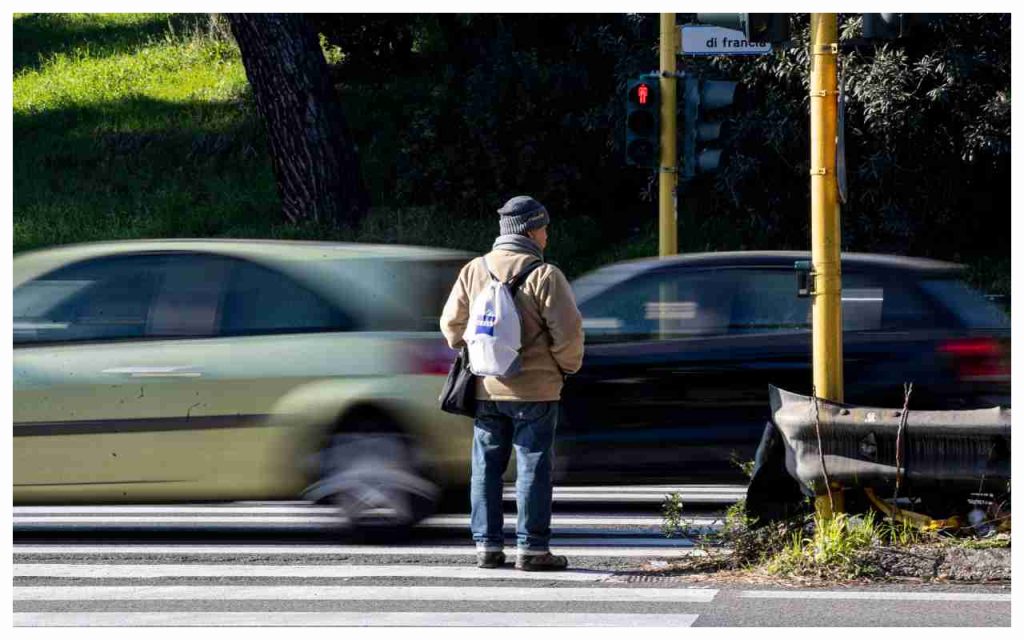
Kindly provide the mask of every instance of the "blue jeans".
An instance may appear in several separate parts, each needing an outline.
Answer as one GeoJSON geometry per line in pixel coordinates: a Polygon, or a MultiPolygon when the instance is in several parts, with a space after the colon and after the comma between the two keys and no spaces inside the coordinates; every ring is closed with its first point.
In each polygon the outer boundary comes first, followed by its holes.
{"type": "Polygon", "coordinates": [[[504,545],[503,524],[502,479],[514,445],[517,459],[517,539],[519,552],[523,555],[548,553],[551,531],[553,442],[559,411],[559,402],[478,401],[474,429],[472,457],[471,504],[471,530],[478,551],[501,551],[504,545]]]}

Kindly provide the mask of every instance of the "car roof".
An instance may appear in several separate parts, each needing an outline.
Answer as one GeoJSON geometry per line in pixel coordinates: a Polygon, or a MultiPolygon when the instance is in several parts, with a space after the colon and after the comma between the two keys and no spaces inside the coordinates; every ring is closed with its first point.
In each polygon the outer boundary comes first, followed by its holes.
{"type": "MultiPolygon", "coordinates": [[[[792,267],[794,262],[801,260],[811,260],[810,251],[732,251],[683,254],[661,258],[645,258],[617,263],[600,269],[613,269],[627,271],[634,274],[666,267],[682,267],[691,268],[759,266],[783,266],[792,267]]],[[[927,273],[944,273],[957,272],[964,269],[963,265],[955,263],[925,258],[879,254],[843,252],[841,256],[842,264],[849,266],[864,267],[927,273]]]]}
{"type": "Polygon", "coordinates": [[[112,241],[66,245],[18,254],[14,260],[15,285],[70,263],[88,259],[113,256],[132,253],[178,251],[213,254],[240,258],[265,263],[289,263],[293,266],[306,262],[334,261],[348,259],[382,258],[400,260],[425,260],[466,259],[474,254],[462,251],[412,246],[361,243],[257,239],[152,239],[144,240],[112,241]]]}

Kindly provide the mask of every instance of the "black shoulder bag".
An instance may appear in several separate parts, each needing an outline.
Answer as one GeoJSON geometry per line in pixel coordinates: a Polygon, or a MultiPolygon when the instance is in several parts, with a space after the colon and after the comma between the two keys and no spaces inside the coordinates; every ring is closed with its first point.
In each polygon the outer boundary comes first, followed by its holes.
{"type": "Polygon", "coordinates": [[[441,410],[449,413],[471,417],[475,417],[476,409],[476,396],[475,377],[469,369],[468,349],[464,346],[454,360],[439,398],[441,410]]]}

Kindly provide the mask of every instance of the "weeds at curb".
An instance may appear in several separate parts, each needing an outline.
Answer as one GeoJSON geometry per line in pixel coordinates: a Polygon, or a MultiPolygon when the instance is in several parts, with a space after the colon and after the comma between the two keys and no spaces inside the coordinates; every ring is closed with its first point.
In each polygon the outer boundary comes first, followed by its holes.
{"type": "Polygon", "coordinates": [[[870,512],[858,515],[840,513],[829,519],[818,518],[808,504],[807,513],[782,521],[758,527],[745,514],[745,500],[730,506],[722,519],[710,525],[699,525],[691,518],[684,517],[684,507],[680,494],[668,495],[663,507],[662,531],[665,536],[690,540],[699,553],[672,564],[671,570],[688,574],[704,574],[722,572],[739,572],[749,577],[834,582],[892,577],[879,560],[880,555],[918,557],[926,564],[954,549],[967,550],[1009,549],[1010,534],[1000,534],[983,538],[928,531],[870,512]]]}

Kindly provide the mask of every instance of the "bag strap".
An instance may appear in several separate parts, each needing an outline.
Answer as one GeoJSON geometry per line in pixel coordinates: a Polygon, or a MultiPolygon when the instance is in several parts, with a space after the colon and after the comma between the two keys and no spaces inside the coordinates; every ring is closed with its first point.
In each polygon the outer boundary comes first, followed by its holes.
{"type": "Polygon", "coordinates": [[[513,299],[521,286],[532,272],[545,264],[543,260],[539,260],[526,267],[510,281],[508,286],[510,287],[513,299]]]}
{"type": "Polygon", "coordinates": [[[485,256],[481,256],[481,260],[483,264],[485,269],[489,275],[492,280],[498,282],[502,282],[490,269],[485,256]]]}
{"type": "Polygon", "coordinates": [[[528,276],[536,269],[545,264],[543,260],[539,260],[529,265],[509,281],[505,283],[492,272],[487,263],[485,255],[480,257],[485,269],[492,280],[506,284],[510,287],[513,298],[528,276]]]}

